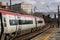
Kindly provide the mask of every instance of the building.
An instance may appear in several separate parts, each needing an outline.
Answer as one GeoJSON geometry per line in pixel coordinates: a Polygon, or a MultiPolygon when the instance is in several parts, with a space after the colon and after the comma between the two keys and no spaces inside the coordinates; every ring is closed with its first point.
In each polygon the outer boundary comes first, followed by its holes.
{"type": "Polygon", "coordinates": [[[10,8],[9,7],[7,2],[7,5],[3,5],[1,1],[0,4],[0,8],[6,9],[10,8]]]}
{"type": "Polygon", "coordinates": [[[22,9],[29,14],[31,13],[32,9],[32,4],[30,3],[22,2],[21,5],[21,9],[22,9]]]}
{"type": "Polygon", "coordinates": [[[15,11],[20,11],[21,9],[21,3],[17,4],[15,4],[11,6],[11,9],[15,11]]]}
{"type": "Polygon", "coordinates": [[[32,4],[30,3],[23,2],[21,3],[15,4],[11,6],[11,8],[12,10],[21,12],[30,14],[32,9],[32,4]]]}
{"type": "Polygon", "coordinates": [[[33,15],[39,17],[43,17],[44,13],[43,15],[43,12],[37,12],[33,13],[33,15]]]}

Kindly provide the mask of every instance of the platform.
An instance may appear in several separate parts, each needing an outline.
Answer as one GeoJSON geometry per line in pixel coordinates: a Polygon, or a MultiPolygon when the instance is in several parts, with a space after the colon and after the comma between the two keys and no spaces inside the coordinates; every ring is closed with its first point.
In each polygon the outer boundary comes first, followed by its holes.
{"type": "Polygon", "coordinates": [[[52,28],[43,33],[39,35],[34,38],[30,39],[33,40],[50,40],[52,35],[53,36],[54,36],[56,32],[56,28],[52,28]]]}
{"type": "Polygon", "coordinates": [[[55,33],[50,36],[48,40],[60,40],[60,28],[56,28],[56,29],[55,33]]]}

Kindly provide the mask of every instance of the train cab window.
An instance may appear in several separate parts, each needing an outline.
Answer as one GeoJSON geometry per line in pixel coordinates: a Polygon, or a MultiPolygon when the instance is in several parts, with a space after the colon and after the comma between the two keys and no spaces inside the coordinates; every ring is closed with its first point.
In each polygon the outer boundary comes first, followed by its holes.
{"type": "Polygon", "coordinates": [[[19,20],[19,25],[26,24],[33,24],[33,21],[31,20],[19,20]]]}
{"type": "Polygon", "coordinates": [[[38,21],[38,23],[43,23],[43,21],[38,21]]]}
{"type": "Polygon", "coordinates": [[[9,20],[10,24],[11,25],[18,25],[18,23],[19,25],[18,20],[9,20]]]}

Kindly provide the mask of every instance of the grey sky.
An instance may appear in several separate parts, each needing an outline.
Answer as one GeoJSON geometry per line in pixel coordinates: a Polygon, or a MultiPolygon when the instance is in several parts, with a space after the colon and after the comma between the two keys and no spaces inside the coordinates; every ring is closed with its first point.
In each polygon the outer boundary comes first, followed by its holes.
{"type": "MultiPolygon", "coordinates": [[[[10,0],[6,0],[0,0],[2,2],[4,2],[2,3],[6,5],[7,2],[9,5],[10,1],[10,0]]],[[[22,2],[20,0],[11,0],[11,2],[12,1],[12,4],[18,3],[22,2]]]]}
{"type": "MultiPolygon", "coordinates": [[[[12,4],[14,4],[22,2],[29,2],[33,4],[34,2],[34,0],[11,0],[12,2],[12,4]]],[[[2,3],[6,5],[7,2],[9,5],[10,0],[0,0],[2,2],[4,2],[2,3]]]]}
{"type": "MultiPolygon", "coordinates": [[[[57,10],[57,5],[60,4],[60,0],[12,0],[12,4],[14,4],[22,2],[29,2],[33,4],[33,8],[32,6],[33,9],[35,5],[36,6],[36,10],[44,12],[48,12],[52,11],[56,12],[57,10]]],[[[9,3],[9,0],[0,0],[2,2],[4,2],[2,3],[6,5],[6,3],[9,3]]]]}

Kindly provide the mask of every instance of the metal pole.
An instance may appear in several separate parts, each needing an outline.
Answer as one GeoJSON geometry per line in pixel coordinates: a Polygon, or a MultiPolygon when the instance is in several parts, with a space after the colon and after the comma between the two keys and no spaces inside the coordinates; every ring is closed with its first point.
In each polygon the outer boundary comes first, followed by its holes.
{"type": "Polygon", "coordinates": [[[54,14],[55,19],[56,21],[56,14],[54,14]]]}
{"type": "Polygon", "coordinates": [[[36,10],[36,5],[34,8],[34,14],[36,10]]]}
{"type": "Polygon", "coordinates": [[[11,0],[10,1],[10,10],[11,8],[11,0]]]}
{"type": "Polygon", "coordinates": [[[59,26],[59,4],[58,6],[58,28],[59,26]]]}
{"type": "Polygon", "coordinates": [[[32,14],[32,7],[31,9],[31,16],[32,14]]]}

